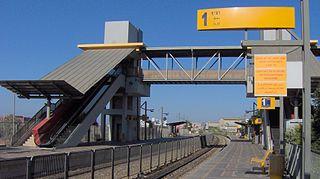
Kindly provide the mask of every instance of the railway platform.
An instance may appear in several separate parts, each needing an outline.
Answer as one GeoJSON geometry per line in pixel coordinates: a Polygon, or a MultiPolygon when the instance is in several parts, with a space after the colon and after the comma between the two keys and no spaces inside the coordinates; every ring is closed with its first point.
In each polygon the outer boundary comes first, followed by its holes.
{"type": "Polygon", "coordinates": [[[250,164],[251,157],[255,157],[262,158],[265,152],[262,147],[262,146],[257,144],[253,144],[249,141],[236,139],[232,139],[228,146],[226,147],[220,152],[212,156],[182,177],[186,179],[200,178],[204,179],[215,178],[219,179],[234,178],[269,178],[266,174],[262,174],[262,171],[258,169],[253,170],[254,165],[250,164]]]}

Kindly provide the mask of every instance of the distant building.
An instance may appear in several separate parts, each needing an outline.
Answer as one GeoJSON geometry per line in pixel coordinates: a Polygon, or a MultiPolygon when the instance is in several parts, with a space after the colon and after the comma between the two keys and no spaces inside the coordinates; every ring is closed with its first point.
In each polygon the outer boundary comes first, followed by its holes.
{"type": "Polygon", "coordinates": [[[220,129],[229,133],[238,133],[241,127],[240,125],[235,123],[236,122],[244,122],[245,120],[246,119],[238,118],[221,118],[219,121],[220,129]]]}
{"type": "Polygon", "coordinates": [[[240,125],[235,123],[236,122],[244,122],[245,120],[246,119],[238,118],[222,118],[218,121],[210,121],[206,123],[205,129],[208,129],[214,127],[214,128],[218,128],[223,131],[230,133],[238,133],[241,127],[240,125]]]}
{"type": "Polygon", "coordinates": [[[220,124],[219,121],[209,121],[211,122],[207,122],[206,129],[210,128],[211,127],[216,127],[220,128],[220,124]]]}
{"type": "Polygon", "coordinates": [[[192,126],[191,131],[193,133],[199,133],[199,131],[204,129],[204,127],[202,123],[194,122],[192,122],[192,126]]]}
{"type": "MultiPolygon", "coordinates": [[[[18,123],[24,123],[30,120],[31,119],[30,117],[20,116],[16,115],[15,118],[15,122],[18,123]]],[[[5,116],[0,116],[0,122],[11,122],[12,120],[12,115],[9,115],[5,116]]]]}

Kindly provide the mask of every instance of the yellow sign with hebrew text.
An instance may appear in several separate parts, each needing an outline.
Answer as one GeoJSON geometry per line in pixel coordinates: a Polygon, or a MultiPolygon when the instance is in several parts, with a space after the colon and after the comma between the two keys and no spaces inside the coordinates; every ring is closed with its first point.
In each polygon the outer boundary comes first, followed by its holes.
{"type": "Polygon", "coordinates": [[[197,11],[197,30],[217,30],[240,29],[290,29],[295,28],[295,9],[292,7],[234,7],[230,8],[224,8],[202,9],[197,11]]]}

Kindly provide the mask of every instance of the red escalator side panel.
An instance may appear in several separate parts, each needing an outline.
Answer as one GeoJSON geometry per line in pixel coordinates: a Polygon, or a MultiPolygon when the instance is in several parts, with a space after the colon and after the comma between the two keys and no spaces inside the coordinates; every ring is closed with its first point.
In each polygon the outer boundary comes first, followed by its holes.
{"type": "Polygon", "coordinates": [[[48,122],[48,118],[46,116],[45,119],[44,119],[39,123],[32,129],[32,133],[34,137],[34,141],[36,145],[37,145],[41,144],[40,140],[40,136],[39,129],[48,122]]]}
{"type": "Polygon", "coordinates": [[[65,104],[63,104],[57,108],[53,113],[53,114],[50,119],[46,118],[44,119],[32,129],[32,133],[34,136],[34,141],[36,145],[38,145],[46,143],[48,141],[48,137],[45,136],[51,135],[48,133],[50,132],[52,128],[56,127],[57,122],[62,119],[62,117],[68,109],[69,105],[65,104]]]}

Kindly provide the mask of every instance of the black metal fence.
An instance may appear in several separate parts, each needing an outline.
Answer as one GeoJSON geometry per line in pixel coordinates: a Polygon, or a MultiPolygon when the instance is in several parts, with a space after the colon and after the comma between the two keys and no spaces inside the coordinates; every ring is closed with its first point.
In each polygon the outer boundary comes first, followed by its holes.
{"type": "Polygon", "coordinates": [[[203,136],[198,136],[155,143],[132,145],[116,147],[66,153],[60,153],[54,154],[20,158],[5,160],[0,161],[0,179],[19,178],[37,178],[41,177],[56,178],[66,178],[76,176],[80,176],[83,178],[119,178],[136,177],[143,173],[147,173],[158,168],[186,157],[209,145],[213,145],[215,139],[214,139],[213,135],[207,135],[203,136]]]}

